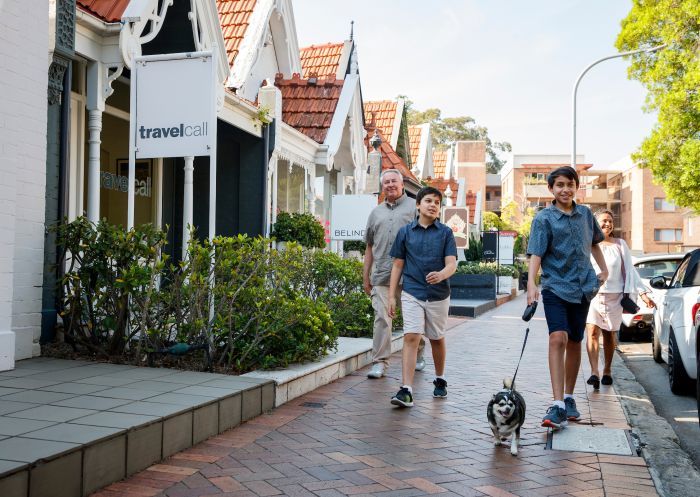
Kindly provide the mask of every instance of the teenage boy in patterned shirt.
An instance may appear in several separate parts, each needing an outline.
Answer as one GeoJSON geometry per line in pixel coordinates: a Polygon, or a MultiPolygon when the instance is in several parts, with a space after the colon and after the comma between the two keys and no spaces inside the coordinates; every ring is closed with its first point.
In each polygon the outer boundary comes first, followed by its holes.
{"type": "Polygon", "coordinates": [[[573,394],[580,365],[581,348],[589,305],[599,287],[607,278],[607,269],[602,251],[598,245],[604,239],[604,235],[589,208],[576,204],[574,199],[579,186],[579,178],[573,167],[565,166],[550,173],[547,179],[548,187],[554,198],[553,202],[537,214],[532,224],[527,253],[530,257],[527,299],[528,305],[540,298],[535,279],[538,272],[542,268],[542,297],[545,315],[549,330],[549,368],[554,401],[543,418],[542,425],[556,430],[565,426],[568,420],[578,420],[580,416],[573,394]],[[590,261],[591,254],[601,269],[597,277],[590,261]]]}
{"type": "Polygon", "coordinates": [[[446,352],[444,330],[448,315],[450,300],[450,288],[448,279],[456,270],[456,244],[452,230],[437,220],[440,214],[442,195],[440,191],[432,187],[424,187],[417,193],[416,201],[419,217],[411,223],[401,228],[396,237],[390,253],[394,258],[390,281],[389,296],[389,315],[393,318],[396,311],[396,300],[399,281],[403,273],[403,290],[400,297],[404,324],[404,342],[402,356],[402,386],[398,393],[392,397],[391,403],[401,407],[413,407],[412,386],[418,347],[423,334],[430,340],[436,375],[433,394],[434,398],[445,398],[447,394],[447,384],[444,374],[446,352]]]}

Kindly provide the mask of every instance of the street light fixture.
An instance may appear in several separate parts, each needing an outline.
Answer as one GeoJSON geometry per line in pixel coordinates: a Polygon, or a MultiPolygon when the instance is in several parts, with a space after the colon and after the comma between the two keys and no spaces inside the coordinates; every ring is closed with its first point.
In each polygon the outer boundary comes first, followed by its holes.
{"type": "Polygon", "coordinates": [[[577,91],[580,82],[584,75],[594,66],[606,60],[632,55],[645,52],[648,53],[652,53],[664,48],[668,45],[663,44],[654,47],[629,51],[600,58],[589,65],[581,72],[576,81],[573,88],[572,103],[573,110],[572,117],[572,144],[571,165],[575,170],[576,166],[576,111],[577,107],[576,103],[577,91]]]}

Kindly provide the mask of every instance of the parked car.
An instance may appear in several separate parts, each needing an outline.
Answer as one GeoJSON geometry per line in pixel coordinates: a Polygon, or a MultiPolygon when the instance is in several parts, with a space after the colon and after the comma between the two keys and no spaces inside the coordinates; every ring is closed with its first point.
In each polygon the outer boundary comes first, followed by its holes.
{"type": "MultiPolygon", "coordinates": [[[[698,420],[700,425],[700,312],[696,312],[695,321],[695,339],[696,361],[696,393],[698,413],[699,415],[698,420]]],[[[700,296],[697,301],[700,302],[700,296]]]]}
{"type": "MultiPolygon", "coordinates": [[[[644,284],[649,288],[652,300],[656,303],[662,298],[665,290],[651,288],[649,284],[650,279],[657,276],[667,276],[670,280],[685,254],[679,253],[677,254],[649,254],[638,256],[632,256],[633,263],[644,284]]],[[[618,340],[626,340],[634,336],[653,336],[653,328],[654,309],[646,306],[642,299],[635,295],[630,295],[631,299],[635,299],[640,308],[639,312],[632,314],[623,313],[621,326],[618,335],[618,340]]]]}
{"type": "Polygon", "coordinates": [[[665,291],[655,315],[654,338],[661,360],[667,362],[670,388],[674,394],[684,394],[694,392],[698,374],[697,353],[697,336],[696,315],[700,307],[700,248],[686,254],[670,280],[664,275],[651,278],[649,283],[652,288],[665,291]]]}

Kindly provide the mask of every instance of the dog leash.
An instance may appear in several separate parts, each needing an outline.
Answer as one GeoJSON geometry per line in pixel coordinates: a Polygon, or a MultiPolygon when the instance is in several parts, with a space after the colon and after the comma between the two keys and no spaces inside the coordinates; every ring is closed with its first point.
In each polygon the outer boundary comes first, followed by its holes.
{"type": "Polygon", "coordinates": [[[510,390],[512,391],[514,387],[516,378],[521,360],[524,353],[525,348],[527,341],[529,333],[529,325],[526,329],[525,336],[521,351],[520,357],[517,364],[515,372],[512,379],[511,386],[510,390]]]}

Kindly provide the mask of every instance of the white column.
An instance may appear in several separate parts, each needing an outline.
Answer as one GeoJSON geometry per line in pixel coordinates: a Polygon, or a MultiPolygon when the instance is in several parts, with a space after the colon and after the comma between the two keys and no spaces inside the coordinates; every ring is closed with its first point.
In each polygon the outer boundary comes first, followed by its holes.
{"type": "Polygon", "coordinates": [[[88,141],[89,145],[88,150],[88,198],[87,215],[90,222],[97,223],[100,218],[100,153],[102,122],[102,110],[90,110],[88,114],[88,141]]]}
{"type": "Polygon", "coordinates": [[[182,260],[186,259],[187,255],[188,244],[190,237],[190,228],[193,224],[193,166],[194,156],[189,156],[184,158],[185,162],[184,171],[183,213],[183,225],[182,248],[182,260]]]}
{"type": "Polygon", "coordinates": [[[271,207],[270,226],[274,225],[276,221],[278,208],[278,175],[279,159],[273,156],[274,162],[271,166],[273,169],[272,177],[271,196],[271,207]]]}

